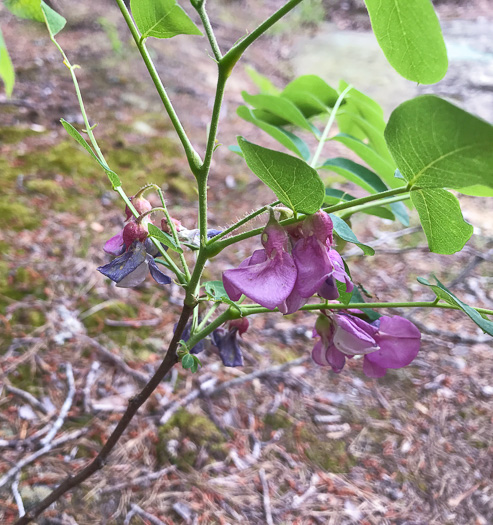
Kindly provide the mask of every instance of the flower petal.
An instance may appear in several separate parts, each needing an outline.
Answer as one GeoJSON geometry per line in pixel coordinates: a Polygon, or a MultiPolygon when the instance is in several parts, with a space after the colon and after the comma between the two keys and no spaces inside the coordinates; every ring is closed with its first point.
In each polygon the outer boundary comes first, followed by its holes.
{"type": "Polygon", "coordinates": [[[374,352],[379,349],[374,337],[377,332],[377,328],[358,318],[350,315],[341,315],[335,314],[336,327],[334,337],[334,344],[338,350],[349,356],[359,355],[374,352]]]}
{"type": "Polygon", "coordinates": [[[114,259],[109,263],[98,268],[98,271],[112,280],[118,283],[125,277],[137,269],[146,259],[146,253],[144,245],[136,240],[126,252],[114,259]]]}
{"type": "Polygon", "coordinates": [[[139,285],[144,281],[148,274],[149,270],[148,261],[146,260],[134,270],[124,277],[122,280],[118,282],[116,286],[122,288],[132,288],[139,285]]]}
{"type": "Polygon", "coordinates": [[[323,298],[329,300],[333,300],[339,298],[339,293],[336,282],[333,275],[331,275],[323,282],[317,293],[323,298]]]}
{"type": "Polygon", "coordinates": [[[301,296],[306,298],[310,297],[317,292],[325,280],[332,273],[333,268],[327,254],[327,248],[313,236],[297,241],[292,252],[293,256],[298,272],[296,284],[296,289],[301,296]]]}
{"type": "Polygon", "coordinates": [[[262,263],[241,267],[235,269],[227,270],[223,273],[223,283],[228,296],[234,301],[238,300],[242,293],[259,304],[269,309],[273,309],[287,299],[293,288],[296,281],[297,272],[293,259],[289,253],[281,252],[276,255],[273,259],[269,259],[262,263]]]}
{"type": "Polygon", "coordinates": [[[335,373],[340,373],[345,365],[345,355],[337,349],[335,345],[331,345],[326,351],[326,359],[332,368],[335,373]]]}
{"type": "Polygon", "coordinates": [[[300,309],[307,302],[307,298],[303,298],[298,292],[295,286],[290,294],[286,300],[282,303],[278,305],[279,311],[285,315],[288,315],[293,313],[300,309]]]}
{"type": "Polygon", "coordinates": [[[111,238],[104,244],[103,249],[105,252],[111,255],[118,256],[122,254],[125,250],[125,247],[123,239],[123,229],[120,232],[111,238]]]}
{"type": "Polygon", "coordinates": [[[214,331],[211,338],[214,345],[217,347],[224,366],[234,367],[235,366],[243,366],[243,359],[242,352],[237,340],[238,329],[234,328],[230,330],[225,330],[223,327],[214,331]]]}
{"type": "Polygon", "coordinates": [[[328,253],[329,260],[331,261],[334,270],[332,276],[338,281],[346,284],[346,292],[350,292],[353,290],[354,286],[349,276],[346,272],[343,260],[339,253],[335,249],[330,249],[328,253]]]}
{"type": "Polygon", "coordinates": [[[363,371],[366,376],[369,377],[377,378],[385,376],[386,372],[386,368],[377,365],[371,362],[368,358],[369,357],[365,355],[363,363],[363,371]]]}
{"type": "Polygon", "coordinates": [[[312,358],[315,363],[320,366],[330,366],[330,364],[326,358],[326,349],[322,341],[320,340],[316,342],[312,351],[312,358]]]}
{"type": "Polygon", "coordinates": [[[171,283],[171,278],[165,274],[160,270],[152,257],[148,255],[147,259],[149,266],[149,268],[151,275],[156,282],[161,285],[166,285],[171,283]]]}
{"type": "Polygon", "coordinates": [[[410,364],[417,355],[419,351],[421,334],[415,325],[408,320],[399,316],[390,317],[386,316],[379,317],[380,324],[378,332],[375,337],[375,340],[381,349],[367,356],[371,363],[386,368],[400,368],[410,364]]]}

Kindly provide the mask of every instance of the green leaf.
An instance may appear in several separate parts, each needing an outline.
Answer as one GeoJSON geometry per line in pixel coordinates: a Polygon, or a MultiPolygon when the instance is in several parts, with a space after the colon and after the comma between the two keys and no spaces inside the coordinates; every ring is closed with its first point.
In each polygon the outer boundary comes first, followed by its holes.
{"type": "Polygon", "coordinates": [[[130,0],[132,14],[143,38],[152,37],[163,39],[170,38],[180,34],[195,35],[202,35],[202,33],[182,8],[177,4],[175,0],[130,0]]]}
{"type": "Polygon", "coordinates": [[[77,141],[82,147],[88,151],[91,155],[105,171],[112,185],[113,189],[115,189],[120,186],[121,186],[121,182],[117,174],[111,170],[108,166],[101,161],[94,152],[86,141],[73,125],[61,118],[61,123],[69,135],[77,141]]]}
{"type": "Polygon", "coordinates": [[[194,355],[192,355],[193,359],[193,364],[190,369],[192,373],[196,373],[198,370],[199,366],[202,366],[200,360],[194,355]]]}
{"type": "MultiPolygon", "coordinates": [[[[384,136],[385,124],[382,109],[377,102],[354,88],[352,88],[348,93],[345,99],[345,103],[338,112],[336,118],[340,132],[351,135],[360,140],[368,139],[368,144],[383,158],[393,163],[392,157],[389,152],[384,136]]],[[[347,88],[348,84],[341,80],[339,87],[340,92],[347,88]]]]}
{"type": "Polygon", "coordinates": [[[28,19],[40,22],[44,22],[44,18],[40,0],[4,0],[4,4],[7,9],[12,13],[17,16],[24,19],[28,19]]]}
{"type": "Polygon", "coordinates": [[[482,185],[472,185],[467,187],[459,188],[457,191],[465,195],[471,196],[488,197],[493,197],[493,187],[489,187],[482,185]]]}
{"type": "Polygon", "coordinates": [[[238,115],[245,120],[254,124],[277,140],[281,144],[305,160],[308,160],[310,156],[310,152],[308,147],[304,141],[295,135],[282,128],[275,126],[257,118],[254,114],[251,109],[245,106],[239,106],[237,110],[238,115]]]}
{"type": "Polygon", "coordinates": [[[320,168],[332,171],[342,176],[361,187],[373,194],[383,192],[388,189],[377,174],[365,167],[349,159],[339,157],[326,160],[320,168]]]}
{"type": "Polygon", "coordinates": [[[7,98],[11,97],[15,81],[15,74],[13,66],[6,46],[3,37],[2,33],[0,28],[0,77],[4,83],[6,92],[7,98]]]}
{"type": "Polygon", "coordinates": [[[251,79],[254,83],[260,90],[262,94],[277,95],[281,94],[281,90],[276,87],[270,80],[269,78],[257,72],[254,68],[250,66],[246,66],[245,70],[251,79]]]}
{"type": "Polygon", "coordinates": [[[461,250],[472,235],[473,231],[473,227],[464,221],[461,211],[458,199],[448,191],[441,189],[417,189],[410,192],[411,199],[417,210],[419,215],[420,221],[427,238],[429,247],[432,252],[442,254],[451,254],[461,250]]]}
{"type": "Polygon", "coordinates": [[[244,100],[258,110],[263,110],[283,119],[294,125],[313,133],[314,131],[313,127],[308,121],[300,110],[289,100],[280,96],[268,95],[249,95],[246,91],[242,91],[242,96],[244,100]]]}
{"type": "Polygon", "coordinates": [[[183,253],[182,248],[176,245],[172,237],[161,230],[153,224],[149,223],[148,228],[149,235],[169,248],[174,251],[178,253],[183,253]]]}
{"type": "Polygon", "coordinates": [[[63,29],[66,24],[66,19],[55,11],[50,7],[42,1],[41,6],[44,16],[44,20],[51,36],[54,37],[63,29]]]}
{"type": "Polygon", "coordinates": [[[304,75],[297,78],[288,84],[282,92],[281,96],[287,98],[296,105],[307,118],[314,116],[326,111],[335,104],[338,98],[338,94],[336,90],[331,87],[322,79],[316,75],[304,75]]]}
{"type": "Polygon", "coordinates": [[[325,193],[324,185],[317,172],[302,160],[280,152],[261,147],[247,141],[241,137],[237,137],[238,142],[248,166],[257,177],[273,190],[279,200],[294,211],[309,214],[317,212],[323,204],[325,193]]]}
{"type": "MultiPolygon", "coordinates": [[[[365,301],[359,289],[356,285],[353,290],[352,296],[349,304],[354,303],[364,303],[365,301]]],[[[380,315],[376,310],[366,308],[362,308],[361,310],[369,319],[371,323],[381,317],[381,313],[380,315]]],[[[364,288],[363,289],[365,292],[364,288]]]]}
{"type": "Polygon", "coordinates": [[[486,333],[493,336],[493,321],[484,318],[473,308],[467,305],[461,301],[449,290],[435,277],[437,284],[435,285],[431,284],[427,279],[421,277],[417,277],[418,282],[431,288],[439,298],[443,298],[444,295],[447,295],[449,299],[448,302],[457,306],[472,319],[474,323],[482,329],[486,333]]]}
{"type": "Polygon", "coordinates": [[[384,180],[386,184],[392,188],[395,188],[403,186],[402,182],[395,178],[396,165],[391,158],[384,158],[377,153],[372,147],[357,138],[345,133],[341,133],[330,139],[341,143],[355,153],[379,175],[384,180]]]}
{"type": "Polygon", "coordinates": [[[333,224],[334,232],[342,239],[348,242],[355,244],[362,249],[365,255],[374,255],[376,251],[372,248],[359,242],[357,238],[345,221],[339,217],[333,214],[329,214],[332,220],[333,224]]]}
{"type": "Polygon", "coordinates": [[[221,301],[230,300],[228,295],[226,292],[222,281],[209,281],[204,283],[204,287],[206,292],[211,299],[217,301],[221,301]]]}
{"type": "Polygon", "coordinates": [[[343,283],[336,280],[336,284],[339,294],[338,300],[342,303],[344,304],[348,304],[351,300],[353,293],[353,291],[349,292],[346,291],[346,283],[343,283]]]}
{"type": "Polygon", "coordinates": [[[459,189],[474,185],[493,187],[493,126],[444,100],[432,95],[424,95],[408,101],[396,108],[390,117],[385,133],[385,138],[399,170],[409,183],[421,188],[450,188],[459,189]]]}
{"type": "Polygon", "coordinates": [[[194,366],[194,362],[193,355],[189,353],[188,353],[184,355],[181,360],[182,366],[185,369],[190,369],[194,366]]]}
{"type": "Polygon", "coordinates": [[[406,79],[423,84],[431,84],[443,79],[448,67],[447,53],[439,22],[430,0],[365,0],[374,33],[381,48],[389,62],[396,71],[406,79]]]}

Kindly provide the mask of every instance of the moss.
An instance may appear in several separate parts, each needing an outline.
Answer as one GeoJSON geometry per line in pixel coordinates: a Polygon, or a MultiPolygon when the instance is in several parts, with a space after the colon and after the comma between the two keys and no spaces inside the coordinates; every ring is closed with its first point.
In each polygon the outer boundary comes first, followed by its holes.
{"type": "MultiPolygon", "coordinates": [[[[135,318],[138,312],[136,308],[124,302],[119,301],[113,303],[89,316],[84,319],[83,323],[88,330],[99,330],[106,325],[104,323],[105,319],[119,320],[126,318],[135,318]]],[[[88,309],[100,302],[98,298],[93,298],[88,305],[83,305],[88,309]]],[[[109,328],[113,328],[117,329],[119,327],[106,327],[109,328]]]]}
{"type": "Polygon", "coordinates": [[[33,213],[33,211],[19,202],[6,202],[5,199],[0,202],[0,216],[4,222],[4,223],[9,225],[9,229],[14,231],[27,230],[33,229],[39,225],[39,218],[37,213],[33,213]]]}
{"type": "Polygon", "coordinates": [[[328,472],[340,473],[349,471],[357,462],[347,450],[346,444],[344,440],[328,440],[318,435],[316,430],[306,426],[300,430],[300,440],[303,444],[306,457],[311,461],[328,472]]]}
{"type": "Polygon", "coordinates": [[[44,325],[46,321],[45,315],[41,312],[37,310],[17,309],[12,316],[11,323],[16,324],[28,325],[32,327],[38,327],[44,325]]]}
{"type": "Polygon", "coordinates": [[[293,360],[301,356],[293,351],[290,347],[286,346],[280,347],[278,343],[268,343],[264,345],[269,352],[271,360],[275,363],[282,364],[293,360]]]}
{"type": "Polygon", "coordinates": [[[16,126],[0,126],[0,143],[9,144],[14,144],[19,142],[23,140],[27,137],[34,136],[39,136],[40,133],[27,128],[24,128],[16,126]]]}
{"type": "Polygon", "coordinates": [[[284,410],[278,410],[274,413],[270,414],[271,413],[266,414],[263,420],[264,425],[263,432],[263,440],[269,440],[272,436],[273,431],[281,429],[285,429],[292,428],[293,426],[292,418],[284,410]]]}
{"type": "Polygon", "coordinates": [[[29,191],[47,196],[55,199],[63,197],[65,192],[61,185],[55,181],[51,180],[44,180],[36,179],[27,182],[26,187],[29,191]]]}
{"type": "Polygon", "coordinates": [[[158,435],[157,454],[158,460],[161,465],[166,464],[170,462],[177,465],[181,470],[189,470],[195,463],[201,448],[205,448],[208,454],[217,460],[223,460],[226,456],[225,439],[213,422],[203,415],[192,414],[181,408],[167,423],[159,427],[158,435]],[[178,448],[176,456],[171,455],[168,448],[168,444],[172,440],[178,440],[178,448]]]}

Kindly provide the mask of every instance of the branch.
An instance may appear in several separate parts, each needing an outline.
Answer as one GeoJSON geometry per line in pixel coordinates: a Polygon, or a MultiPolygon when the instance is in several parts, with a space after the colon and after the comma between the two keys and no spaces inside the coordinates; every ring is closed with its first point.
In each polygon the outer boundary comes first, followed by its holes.
{"type": "MultiPolygon", "coordinates": [[[[169,345],[168,350],[159,368],[139,394],[130,399],[128,407],[118,424],[95,459],[75,476],[68,476],[55,490],[32,509],[27,514],[16,521],[14,525],[27,525],[64,494],[80,484],[105,465],[108,457],[138,410],[151,395],[169,371],[178,361],[176,350],[186,325],[192,312],[192,307],[184,305],[182,312],[173,337],[169,345]]],[[[54,440],[50,446],[54,446],[54,440]]]]}

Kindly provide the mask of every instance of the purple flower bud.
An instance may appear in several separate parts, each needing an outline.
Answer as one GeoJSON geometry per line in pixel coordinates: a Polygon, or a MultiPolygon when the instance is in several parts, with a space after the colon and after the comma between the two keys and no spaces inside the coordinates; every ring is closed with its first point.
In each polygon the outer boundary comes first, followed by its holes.
{"type": "Polygon", "coordinates": [[[229,321],[223,326],[215,330],[211,336],[212,343],[218,348],[220,357],[223,362],[224,366],[234,367],[235,366],[243,366],[243,355],[238,340],[238,335],[242,335],[248,328],[249,324],[247,318],[240,318],[240,319],[229,321]]]}
{"type": "Polygon", "coordinates": [[[147,237],[148,233],[147,229],[144,224],[132,221],[126,224],[124,228],[122,233],[123,237],[123,241],[126,246],[130,246],[136,241],[143,243],[147,237]]]}
{"type": "MultiPolygon", "coordinates": [[[[139,214],[140,215],[151,210],[152,206],[148,200],[140,196],[136,198],[133,195],[129,200],[131,201],[134,207],[139,214]]],[[[125,208],[126,220],[128,220],[134,216],[130,210],[127,205],[125,208]]]]}

